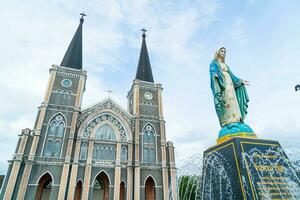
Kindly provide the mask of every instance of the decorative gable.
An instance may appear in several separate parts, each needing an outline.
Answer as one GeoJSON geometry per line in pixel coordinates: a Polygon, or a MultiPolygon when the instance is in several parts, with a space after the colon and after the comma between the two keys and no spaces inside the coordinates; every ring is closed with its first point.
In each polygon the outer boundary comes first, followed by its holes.
{"type": "Polygon", "coordinates": [[[132,132],[134,132],[135,122],[134,124],[133,116],[122,108],[122,107],[115,102],[110,98],[106,98],[106,99],[88,108],[83,110],[78,117],[77,122],[77,127],[81,127],[80,126],[88,117],[97,113],[100,113],[101,111],[112,110],[117,113],[124,119],[125,119],[128,124],[130,127],[132,132]]]}

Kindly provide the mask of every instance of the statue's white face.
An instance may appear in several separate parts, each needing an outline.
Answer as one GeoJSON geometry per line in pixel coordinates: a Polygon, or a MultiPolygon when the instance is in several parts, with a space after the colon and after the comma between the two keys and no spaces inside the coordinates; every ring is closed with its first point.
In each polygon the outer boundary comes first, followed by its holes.
{"type": "Polygon", "coordinates": [[[219,57],[223,58],[224,59],[226,55],[226,49],[225,48],[221,48],[219,52],[219,57]]]}

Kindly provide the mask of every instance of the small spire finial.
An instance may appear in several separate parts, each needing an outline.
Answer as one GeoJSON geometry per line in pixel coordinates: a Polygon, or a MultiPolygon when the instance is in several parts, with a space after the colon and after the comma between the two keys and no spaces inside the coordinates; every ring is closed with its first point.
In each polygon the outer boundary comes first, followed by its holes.
{"type": "Polygon", "coordinates": [[[87,15],[83,12],[79,14],[81,15],[80,21],[82,24],[84,20],[84,16],[85,16],[87,15]]]}
{"type": "Polygon", "coordinates": [[[142,30],[141,28],[142,34],[143,35],[141,36],[146,37],[146,33],[147,31],[144,27],[142,30]]]}

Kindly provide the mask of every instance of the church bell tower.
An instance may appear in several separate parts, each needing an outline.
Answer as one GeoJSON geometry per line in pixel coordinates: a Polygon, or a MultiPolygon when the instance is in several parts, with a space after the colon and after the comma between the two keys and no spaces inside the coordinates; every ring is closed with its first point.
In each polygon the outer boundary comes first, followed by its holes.
{"type": "Polygon", "coordinates": [[[142,43],[135,80],[133,82],[131,89],[128,94],[128,111],[134,116],[135,122],[134,149],[134,200],[145,199],[146,193],[152,192],[156,199],[170,200],[169,194],[172,194],[172,199],[176,199],[176,177],[174,156],[168,156],[169,152],[174,152],[173,145],[172,143],[166,141],[165,128],[165,124],[163,112],[162,97],[162,84],[154,82],[151,66],[146,43],[146,30],[142,28],[142,43]],[[146,189],[149,184],[151,188],[155,188],[154,192],[146,189]]]}
{"type": "Polygon", "coordinates": [[[33,187],[38,181],[40,177],[47,176],[53,181],[52,186],[56,191],[51,194],[50,199],[64,199],[65,197],[69,172],[73,148],[77,117],[81,107],[83,94],[85,89],[86,75],[86,71],[82,69],[82,28],[85,14],[82,12],[79,25],[64,56],[60,65],[52,65],[44,99],[38,109],[37,117],[33,129],[24,129],[19,136],[19,141],[13,158],[10,162],[6,180],[4,183],[0,197],[6,200],[15,199],[40,199],[39,192],[39,188],[33,187]],[[47,171],[50,173],[39,174],[40,171],[47,171]],[[55,187],[55,185],[60,185],[60,187],[55,187]],[[30,195],[37,194],[34,196],[30,195]]]}

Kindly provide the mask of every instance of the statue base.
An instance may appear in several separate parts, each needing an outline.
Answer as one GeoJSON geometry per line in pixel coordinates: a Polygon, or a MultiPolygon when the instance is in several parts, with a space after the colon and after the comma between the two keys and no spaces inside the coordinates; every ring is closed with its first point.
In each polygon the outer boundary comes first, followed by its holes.
{"type": "Polygon", "coordinates": [[[253,131],[248,125],[242,122],[236,122],[228,124],[227,124],[223,126],[219,133],[217,141],[218,145],[219,144],[234,137],[253,138],[257,138],[256,134],[253,131]]]}
{"type": "Polygon", "coordinates": [[[220,199],[243,200],[282,199],[300,199],[300,182],[295,170],[291,164],[287,156],[280,145],[277,141],[239,137],[233,137],[222,143],[216,145],[208,149],[204,153],[202,179],[202,187],[201,192],[203,200],[215,200],[220,199]]]}

